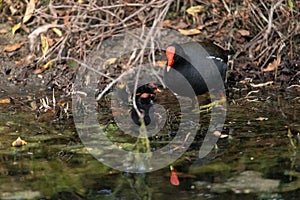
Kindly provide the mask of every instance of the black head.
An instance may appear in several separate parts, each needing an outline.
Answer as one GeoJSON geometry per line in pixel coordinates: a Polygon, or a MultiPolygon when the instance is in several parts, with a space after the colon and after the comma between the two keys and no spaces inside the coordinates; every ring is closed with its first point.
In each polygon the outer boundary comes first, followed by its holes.
{"type": "Polygon", "coordinates": [[[156,96],[156,94],[160,93],[161,91],[155,83],[151,82],[150,83],[143,85],[138,88],[136,92],[136,95],[139,96],[145,93],[149,94],[152,100],[154,100],[156,96]]]}

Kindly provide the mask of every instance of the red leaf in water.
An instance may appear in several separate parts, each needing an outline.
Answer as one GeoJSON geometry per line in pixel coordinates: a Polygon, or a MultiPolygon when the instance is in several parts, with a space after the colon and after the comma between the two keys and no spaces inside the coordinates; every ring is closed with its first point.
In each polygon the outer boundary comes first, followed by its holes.
{"type": "Polygon", "coordinates": [[[170,166],[171,170],[170,182],[173,186],[174,185],[178,186],[180,183],[176,172],[172,166],[170,166]]]}

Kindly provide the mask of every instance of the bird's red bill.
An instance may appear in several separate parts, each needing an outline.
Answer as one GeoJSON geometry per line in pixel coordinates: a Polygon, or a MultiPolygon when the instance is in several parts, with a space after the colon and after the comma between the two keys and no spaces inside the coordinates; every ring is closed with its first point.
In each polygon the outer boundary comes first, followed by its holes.
{"type": "Polygon", "coordinates": [[[157,95],[157,93],[161,93],[161,91],[155,83],[151,82],[147,84],[152,88],[153,88],[153,90],[157,95]]]}
{"type": "Polygon", "coordinates": [[[171,46],[167,48],[166,51],[166,55],[168,63],[168,67],[169,66],[171,67],[172,66],[174,62],[175,48],[176,47],[171,46]]]}
{"type": "Polygon", "coordinates": [[[147,93],[143,93],[143,95],[142,93],[140,97],[143,98],[148,98],[149,96],[149,94],[147,93]]]}
{"type": "Polygon", "coordinates": [[[170,182],[171,184],[177,186],[180,184],[177,173],[176,172],[175,170],[171,165],[170,169],[171,167],[171,171],[170,182]]]}

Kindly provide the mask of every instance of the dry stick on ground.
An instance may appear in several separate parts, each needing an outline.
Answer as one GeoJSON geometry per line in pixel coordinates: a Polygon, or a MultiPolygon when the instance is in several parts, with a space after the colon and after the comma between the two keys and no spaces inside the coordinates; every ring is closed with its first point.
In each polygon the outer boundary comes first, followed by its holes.
{"type": "Polygon", "coordinates": [[[254,21],[257,26],[260,25],[261,27],[261,31],[244,47],[248,48],[249,46],[249,56],[252,60],[254,58],[253,53],[252,54],[254,48],[255,48],[257,44],[261,44],[264,40],[263,35],[267,28],[266,28],[261,19],[262,19],[267,22],[267,18],[264,15],[260,8],[256,6],[257,5],[251,3],[251,12],[252,12],[254,17],[256,20],[254,21]]]}
{"type": "MultiPolygon", "coordinates": [[[[145,50],[150,39],[155,33],[153,32],[161,21],[163,20],[167,12],[169,7],[173,0],[169,0],[167,1],[152,1],[150,5],[152,5],[155,3],[161,3],[159,8],[163,8],[163,11],[161,11],[160,15],[154,20],[153,25],[147,35],[146,39],[144,40],[143,39],[143,33],[140,37],[140,41],[144,41],[144,43],[144,44],[141,48],[141,50],[137,56],[136,55],[135,60],[129,65],[135,65],[139,60],[141,65],[142,64],[145,51],[145,50]]],[[[107,85],[103,91],[98,95],[96,99],[97,101],[101,99],[107,91],[125,75],[125,73],[123,73],[116,79],[115,79],[107,85]]],[[[120,23],[123,24],[130,18],[136,15],[140,12],[147,8],[144,5],[143,7],[128,17],[124,19],[124,23],[120,23]]],[[[135,92],[137,88],[137,83],[135,83],[133,98],[133,105],[138,114],[140,114],[140,113],[137,108],[135,101],[135,92]]],[[[138,75],[137,78],[138,80],[138,75]]]]}
{"type": "Polygon", "coordinates": [[[268,27],[265,33],[264,38],[267,42],[268,37],[271,32],[272,27],[274,26],[273,23],[273,18],[274,10],[284,1],[282,0],[279,1],[274,5],[271,7],[268,20],[268,27]]]}
{"type": "MultiPolygon", "coordinates": [[[[261,66],[262,69],[264,67],[270,58],[279,46],[279,44],[275,42],[272,46],[268,46],[268,42],[273,27],[275,31],[275,27],[276,27],[273,23],[273,17],[275,9],[284,1],[280,0],[275,4],[271,6],[268,19],[266,18],[260,8],[255,5],[256,4],[251,4],[251,10],[254,15],[252,15],[256,18],[257,18],[257,23],[255,24],[262,24],[262,21],[258,19],[260,19],[268,23],[267,24],[264,28],[261,28],[261,30],[259,34],[258,34],[253,38],[251,42],[246,45],[246,48],[249,47],[249,56],[254,60],[261,59],[265,58],[265,62],[261,66]],[[254,48],[260,44],[262,44],[261,48],[263,48],[262,52],[254,58],[253,53],[252,53],[254,48]],[[271,50],[272,49],[271,53],[267,50],[271,50]],[[254,11],[255,8],[257,12],[254,11]],[[260,18],[258,18],[259,15],[260,18]]],[[[265,4],[261,1],[261,3],[266,10],[267,12],[267,8],[265,4]]],[[[280,33],[277,34],[280,36],[280,33]]]]}
{"type": "MultiPolygon", "coordinates": [[[[36,17],[42,22],[48,19],[56,21],[63,21],[64,24],[41,26],[30,34],[32,48],[38,44],[34,42],[42,31],[46,32],[49,28],[56,27],[66,31],[67,32],[61,40],[49,50],[45,58],[48,59],[56,52],[61,53],[67,42],[70,40],[76,41],[75,45],[68,50],[70,51],[75,50],[76,54],[85,61],[86,59],[87,49],[89,49],[92,44],[100,40],[99,46],[102,40],[111,36],[113,36],[127,29],[134,28],[140,23],[137,16],[142,12],[146,12],[145,9],[154,9],[158,10],[164,8],[164,15],[166,14],[167,8],[172,1],[157,0],[153,0],[146,4],[138,3],[127,3],[115,5],[111,5],[97,6],[96,1],[89,4],[64,5],[58,6],[51,3],[49,8],[44,7],[36,10],[36,17]],[[118,16],[118,13],[130,6],[138,8],[123,19],[118,16]],[[63,17],[58,17],[57,13],[64,10],[68,10],[68,13],[63,17]],[[103,13],[107,17],[103,20],[101,16],[103,13]],[[92,20],[100,22],[100,23],[91,22],[92,20]]],[[[115,84],[122,76],[117,79],[114,79],[101,73],[82,63],[79,60],[70,58],[64,58],[74,60],[89,69],[97,73],[101,76],[111,79],[115,84]]],[[[156,17],[149,14],[143,23],[147,23],[156,17]]],[[[113,84],[109,84],[107,88],[105,88],[104,92],[108,91],[113,84]]],[[[97,98],[98,100],[102,97],[103,93],[97,98]]],[[[39,61],[45,60],[42,56],[39,61]]],[[[58,60],[59,56],[57,56],[58,60]]]]}
{"type": "MultiPolygon", "coordinates": [[[[166,3],[165,7],[161,13],[155,19],[151,28],[147,35],[142,47],[142,48],[139,54],[135,60],[134,62],[137,62],[139,58],[140,62],[140,64],[138,70],[135,82],[133,96],[133,106],[135,110],[138,114],[140,119],[143,119],[143,116],[137,107],[135,99],[136,97],[136,93],[138,82],[139,77],[141,68],[141,64],[143,63],[143,59],[145,52],[145,50],[149,42],[151,42],[151,46],[154,42],[154,40],[155,36],[159,33],[156,31],[158,31],[157,27],[159,23],[161,23],[163,19],[164,19],[171,4],[173,0],[167,0],[166,3]]],[[[154,48],[152,48],[150,52],[154,54],[154,48]]],[[[143,33],[141,36],[141,40],[144,35],[143,33]]]]}
{"type": "Polygon", "coordinates": [[[108,5],[98,6],[95,1],[88,4],[65,5],[59,6],[55,5],[51,3],[48,8],[44,7],[36,10],[36,17],[39,19],[38,22],[47,20],[60,21],[67,19],[62,26],[68,26],[62,29],[66,29],[71,34],[67,34],[68,40],[72,37],[77,42],[73,48],[76,49],[76,53],[85,60],[87,50],[91,45],[99,40],[101,41],[105,38],[115,35],[115,34],[124,30],[127,28],[133,28],[138,25],[137,19],[136,19],[139,13],[149,8],[155,8],[155,6],[160,6],[164,3],[161,1],[153,0],[146,4],[136,3],[130,4],[126,3],[115,5],[108,5]],[[123,19],[118,16],[119,12],[130,6],[135,7],[140,7],[134,12],[130,14],[123,19]],[[58,17],[57,13],[65,10],[69,12],[63,17],[58,17]],[[106,15],[106,18],[103,20],[101,15],[106,15]],[[99,35],[99,27],[103,27],[102,28],[99,35]],[[98,21],[99,23],[94,24],[95,21],[98,21]],[[90,23],[94,20],[93,24],[90,23]]]}

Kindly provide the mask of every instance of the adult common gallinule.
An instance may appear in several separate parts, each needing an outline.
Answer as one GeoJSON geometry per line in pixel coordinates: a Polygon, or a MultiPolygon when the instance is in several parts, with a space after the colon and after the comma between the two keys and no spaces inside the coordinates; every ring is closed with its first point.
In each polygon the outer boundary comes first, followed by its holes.
{"type": "MultiPolygon", "coordinates": [[[[153,106],[153,101],[156,97],[156,94],[160,92],[157,85],[151,82],[152,83],[149,83],[139,87],[136,92],[135,100],[137,108],[143,115],[143,119],[146,126],[150,124],[151,122],[151,117],[152,119],[154,115],[154,111],[149,109],[153,106]]],[[[131,112],[131,117],[135,124],[139,125],[140,126],[141,125],[140,118],[137,112],[133,106],[130,112],[131,112]]]]}
{"type": "Polygon", "coordinates": [[[196,95],[200,95],[208,92],[208,88],[217,90],[221,90],[224,86],[224,82],[226,74],[227,68],[227,54],[224,50],[210,42],[199,43],[195,42],[187,42],[189,43],[180,44],[174,43],[167,47],[166,52],[167,61],[167,65],[164,70],[164,80],[166,85],[172,90],[179,95],[183,96],[187,96],[192,98],[196,95]],[[187,85],[190,85],[190,89],[187,88],[187,85]]]}

